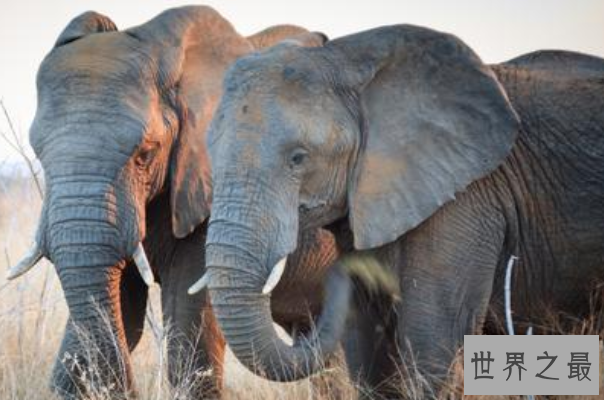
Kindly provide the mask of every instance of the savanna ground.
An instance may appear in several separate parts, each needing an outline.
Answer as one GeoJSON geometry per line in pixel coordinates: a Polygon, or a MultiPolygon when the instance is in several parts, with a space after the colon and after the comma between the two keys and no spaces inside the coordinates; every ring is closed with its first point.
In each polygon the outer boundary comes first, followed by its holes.
{"type": "MultiPolygon", "coordinates": [[[[0,160],[0,400],[36,399],[56,399],[48,385],[50,372],[59,347],[67,317],[67,310],[57,277],[52,266],[46,261],[41,262],[34,270],[13,282],[4,281],[4,277],[9,265],[19,259],[31,243],[41,206],[41,194],[31,173],[27,168],[14,169],[0,160]]],[[[307,380],[290,384],[276,384],[257,378],[239,365],[232,355],[227,354],[225,387],[227,399],[263,400],[280,399],[288,400],[299,399],[356,399],[356,386],[348,380],[343,366],[333,368],[321,377],[315,378],[315,385],[307,380]]],[[[166,353],[165,346],[167,331],[162,325],[158,289],[152,289],[151,301],[148,307],[144,337],[132,355],[138,390],[142,399],[178,399],[184,389],[172,389],[168,383],[165,368],[166,353]]],[[[454,377],[447,387],[447,393],[443,394],[443,399],[457,399],[463,397],[463,365],[459,362],[453,367],[454,377]]],[[[12,132],[0,132],[0,146],[17,145],[19,136],[12,132]]],[[[410,398],[422,398],[417,394],[418,378],[402,389],[410,398]]],[[[603,334],[592,329],[589,324],[580,324],[573,333],[603,334]]],[[[467,397],[478,399],[509,400],[523,398],[518,396],[467,397]]],[[[600,388],[601,396],[585,396],[581,397],[559,396],[568,399],[589,399],[604,398],[604,388],[600,388]]],[[[95,396],[93,400],[102,400],[104,396],[95,396]]],[[[601,359],[600,372],[604,370],[601,359]]]]}

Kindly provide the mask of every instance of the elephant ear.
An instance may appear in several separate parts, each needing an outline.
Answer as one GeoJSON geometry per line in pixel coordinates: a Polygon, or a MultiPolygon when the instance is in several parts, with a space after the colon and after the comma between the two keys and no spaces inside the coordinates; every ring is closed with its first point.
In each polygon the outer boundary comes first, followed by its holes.
{"type": "Polygon", "coordinates": [[[88,11],[73,19],[61,33],[55,43],[54,48],[58,47],[74,41],[80,38],[91,34],[104,32],[117,31],[117,27],[111,19],[101,14],[92,11],[88,11]]]}
{"type": "Polygon", "coordinates": [[[206,131],[221,94],[221,86],[225,70],[237,58],[251,51],[251,47],[220,14],[207,6],[187,6],[166,11],[147,23],[128,31],[134,36],[151,43],[151,58],[157,62],[157,73],[161,92],[170,92],[175,94],[175,106],[180,119],[178,136],[171,155],[170,175],[171,205],[173,233],[178,238],[186,237],[209,216],[211,189],[211,177],[206,145],[206,131]]]}
{"type": "Polygon", "coordinates": [[[318,47],[323,46],[328,39],[326,35],[320,32],[310,32],[304,28],[298,26],[285,24],[270,27],[247,37],[248,40],[255,49],[258,50],[264,49],[275,45],[280,42],[285,41],[292,42],[305,47],[318,47]]]}
{"type": "Polygon", "coordinates": [[[349,216],[356,249],[374,248],[393,241],[428,218],[444,203],[453,199],[456,193],[499,166],[511,150],[518,130],[518,119],[495,75],[465,44],[455,37],[420,27],[403,25],[380,28],[330,42],[327,46],[346,58],[350,68],[344,73],[346,85],[359,95],[362,118],[360,146],[348,193],[349,216]]]}

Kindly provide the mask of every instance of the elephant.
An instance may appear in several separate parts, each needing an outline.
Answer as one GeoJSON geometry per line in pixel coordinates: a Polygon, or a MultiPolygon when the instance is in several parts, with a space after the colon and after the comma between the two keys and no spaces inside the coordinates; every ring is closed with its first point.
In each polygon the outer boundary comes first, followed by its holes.
{"type": "Polygon", "coordinates": [[[589,311],[589,295],[604,275],[604,59],[566,51],[538,51],[501,64],[487,66],[464,42],[450,34],[412,25],[392,25],[344,36],[310,49],[289,42],[237,59],[225,76],[223,94],[208,131],[207,142],[213,181],[213,202],[206,242],[206,283],[216,319],[236,357],[250,370],[276,381],[293,381],[322,369],[317,354],[332,350],[333,335],[341,332],[349,371],[378,398],[396,398],[405,394],[393,387],[411,362],[437,392],[465,335],[481,332],[488,315],[503,315],[503,281],[510,256],[520,257],[512,281],[512,305],[517,328],[542,325],[547,309],[583,319],[589,311]],[[261,288],[280,266],[279,260],[295,251],[299,230],[325,227],[334,234],[341,255],[333,267],[343,271],[338,279],[353,281],[335,289],[351,291],[351,302],[340,302],[339,321],[321,318],[314,331],[293,346],[287,346],[271,329],[270,300],[261,288]],[[396,288],[372,287],[346,268],[357,259],[369,275],[385,274],[396,288]]]}
{"type": "MultiPolygon", "coordinates": [[[[44,257],[54,262],[69,310],[69,319],[52,374],[51,387],[65,398],[80,398],[109,392],[112,398],[136,396],[130,354],[141,338],[149,287],[156,280],[160,284],[164,324],[171,328],[168,344],[168,377],[173,386],[187,389],[192,397],[218,397],[222,391],[223,364],[225,344],[204,292],[191,297],[183,289],[193,284],[204,258],[204,248],[210,204],[209,164],[206,153],[205,132],[220,96],[224,70],[238,57],[288,39],[309,47],[325,41],[323,36],[292,25],[275,26],[244,38],[217,12],[203,5],[169,9],[143,25],[120,31],[108,17],[89,11],[70,21],[41,65],[37,77],[38,107],[30,132],[30,142],[45,171],[46,193],[33,248],[9,273],[9,280],[24,273],[44,257]]],[[[305,326],[321,305],[323,268],[335,259],[335,240],[327,231],[315,230],[302,235],[297,266],[291,270],[312,278],[295,289],[300,297],[294,304],[286,299],[275,307],[276,318],[285,324],[305,326]]]]}

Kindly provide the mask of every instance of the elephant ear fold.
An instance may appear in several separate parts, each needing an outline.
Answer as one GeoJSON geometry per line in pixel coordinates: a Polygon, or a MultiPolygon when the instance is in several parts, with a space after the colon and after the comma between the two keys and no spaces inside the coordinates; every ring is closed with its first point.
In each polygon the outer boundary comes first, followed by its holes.
{"type": "Polygon", "coordinates": [[[251,47],[218,12],[207,6],[186,6],[165,11],[144,25],[129,30],[132,35],[150,44],[148,50],[157,67],[160,92],[173,94],[175,98],[173,104],[179,117],[179,128],[175,144],[172,150],[170,164],[170,189],[173,233],[178,239],[187,236],[208,217],[211,201],[211,177],[206,145],[206,132],[221,94],[223,76],[229,65],[242,55],[252,51],[251,47]]]}
{"type": "Polygon", "coordinates": [[[55,43],[54,47],[58,47],[74,41],[80,38],[91,34],[104,32],[117,31],[117,27],[111,19],[101,14],[92,11],[88,11],[73,19],[61,33],[55,43]]]}
{"type": "MultiPolygon", "coordinates": [[[[195,128],[195,122],[189,121],[181,125],[181,130],[172,152],[170,163],[170,199],[172,219],[172,226],[174,237],[183,238],[188,235],[209,216],[210,204],[211,176],[208,158],[204,141],[198,138],[200,134],[195,128]]],[[[190,118],[188,112],[184,111],[185,119],[190,118]]]]}
{"type": "Polygon", "coordinates": [[[345,86],[359,95],[362,117],[360,146],[348,192],[349,216],[356,249],[374,248],[393,241],[428,218],[441,206],[474,181],[486,175],[500,165],[511,150],[518,130],[518,119],[495,75],[465,44],[453,36],[418,27],[404,25],[380,28],[329,42],[327,47],[344,56],[352,67],[344,73],[345,86]]]}
{"type": "Polygon", "coordinates": [[[326,35],[320,32],[310,32],[304,28],[293,25],[283,24],[285,25],[277,25],[267,28],[248,37],[247,38],[255,50],[261,50],[275,45],[280,42],[288,42],[307,47],[316,47],[323,46],[328,39],[326,35]]]}

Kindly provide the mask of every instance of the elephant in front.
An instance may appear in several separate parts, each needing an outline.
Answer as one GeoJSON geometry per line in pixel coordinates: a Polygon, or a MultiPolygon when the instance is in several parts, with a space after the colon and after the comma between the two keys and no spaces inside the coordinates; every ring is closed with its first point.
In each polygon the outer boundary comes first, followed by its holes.
{"type": "MultiPolygon", "coordinates": [[[[165,326],[170,327],[168,343],[168,373],[171,383],[196,398],[203,396],[218,397],[222,388],[224,340],[214,318],[205,292],[190,297],[186,290],[195,280],[204,260],[204,248],[210,204],[209,164],[206,153],[205,133],[221,93],[221,83],[225,69],[238,57],[286,39],[308,46],[323,43],[323,37],[291,25],[275,26],[248,38],[240,36],[226,20],[209,7],[193,6],[168,10],[145,24],[120,32],[108,17],[89,11],[70,21],[41,65],[37,76],[38,107],[30,132],[30,142],[45,172],[46,194],[34,245],[26,257],[8,273],[11,279],[27,271],[43,256],[54,262],[69,310],[69,319],[52,375],[52,387],[65,398],[91,397],[109,393],[112,398],[124,398],[135,394],[130,354],[142,336],[149,287],[156,280],[161,286],[161,299],[165,326]]],[[[335,258],[334,238],[325,231],[314,230],[301,238],[298,272],[322,280],[321,269],[335,258]]],[[[293,308],[284,303],[275,311],[288,314],[287,321],[305,323],[309,312],[319,313],[321,291],[312,286],[304,307],[293,308]]]]}
{"type": "Polygon", "coordinates": [[[517,327],[542,324],[546,309],[581,318],[589,314],[589,296],[604,276],[604,59],[563,51],[538,51],[499,65],[486,65],[458,37],[417,26],[398,25],[383,27],[339,38],[314,49],[287,43],[239,59],[226,74],[223,94],[207,136],[213,183],[213,202],[206,244],[207,283],[216,319],[236,357],[251,370],[277,381],[290,381],[308,376],[321,368],[317,353],[345,323],[344,345],[350,372],[384,399],[405,395],[387,385],[411,361],[437,389],[465,335],[482,331],[490,305],[496,315],[503,315],[503,277],[510,256],[520,257],[513,278],[512,301],[517,327]],[[269,299],[260,291],[276,263],[296,250],[298,231],[320,227],[332,230],[343,256],[334,268],[341,269],[354,260],[366,260],[367,275],[386,274],[396,287],[392,290],[368,285],[366,279],[353,278],[350,312],[346,321],[322,320],[306,339],[290,347],[277,337],[271,325],[269,299]]]}

